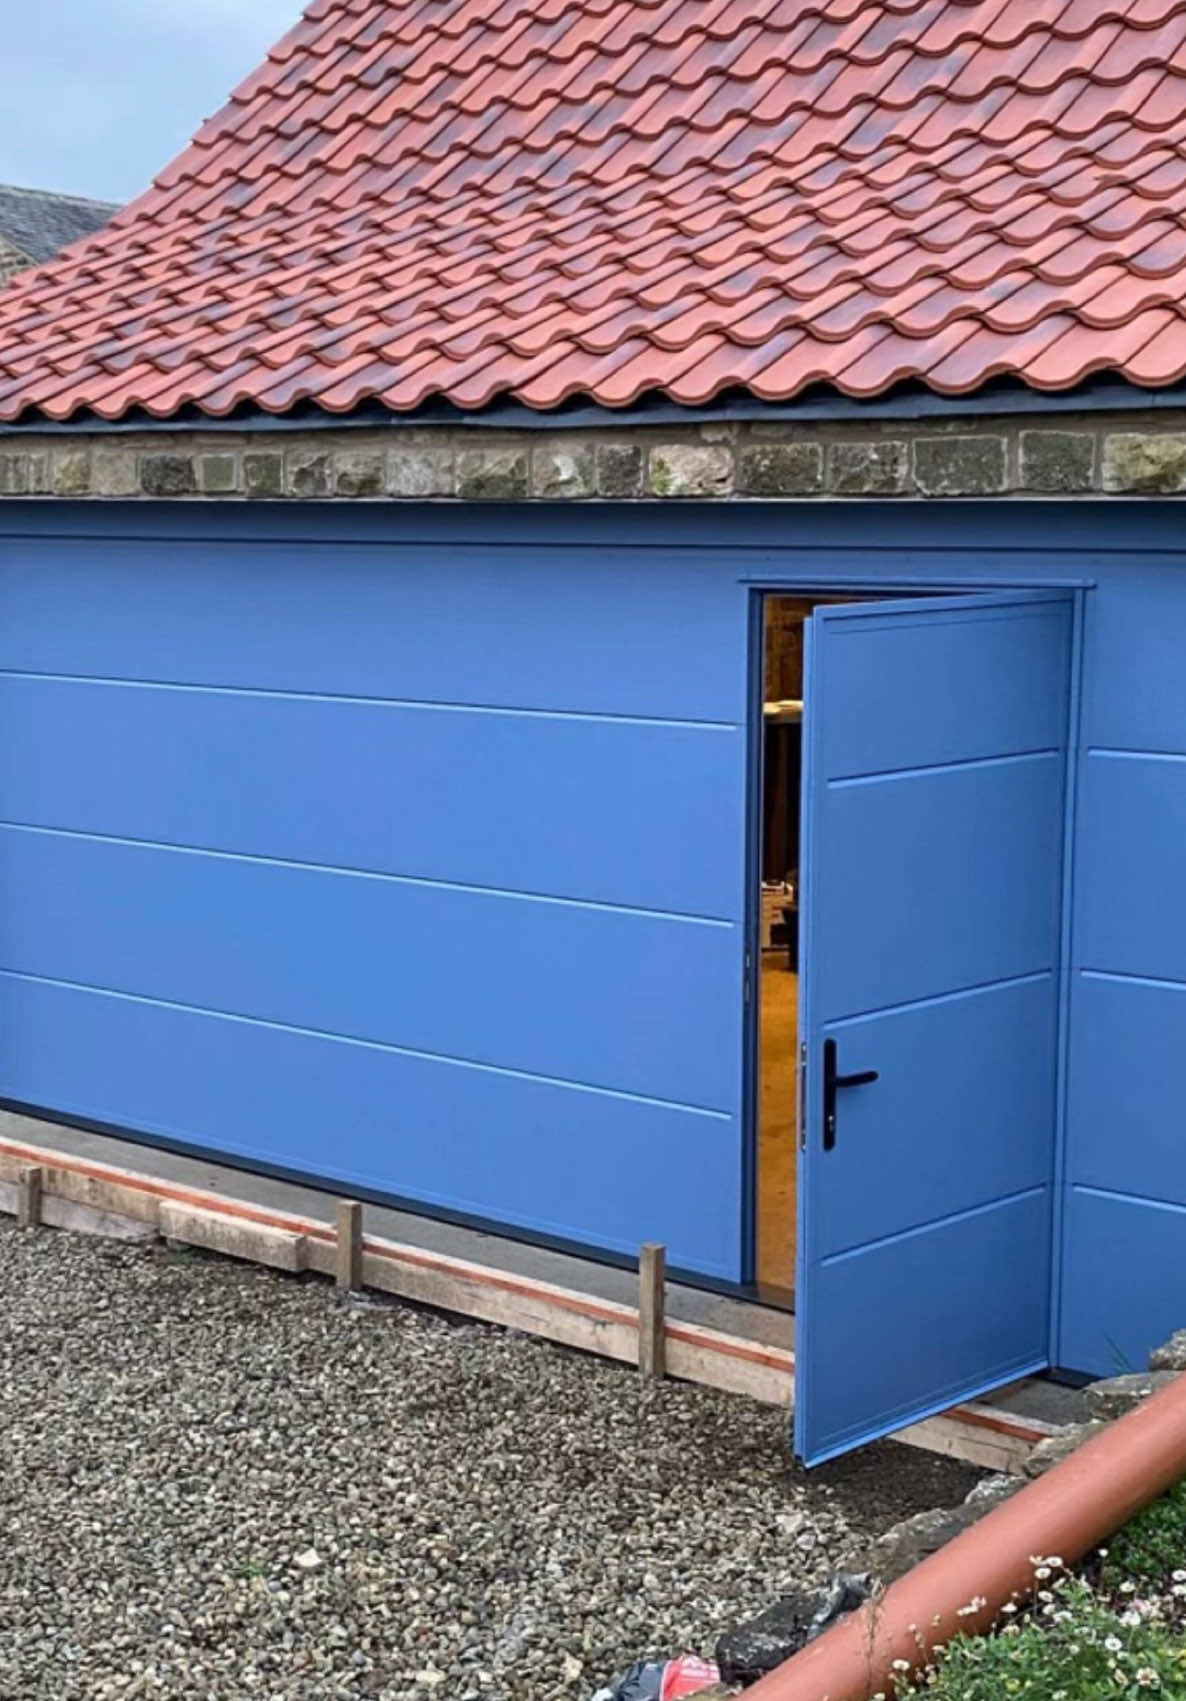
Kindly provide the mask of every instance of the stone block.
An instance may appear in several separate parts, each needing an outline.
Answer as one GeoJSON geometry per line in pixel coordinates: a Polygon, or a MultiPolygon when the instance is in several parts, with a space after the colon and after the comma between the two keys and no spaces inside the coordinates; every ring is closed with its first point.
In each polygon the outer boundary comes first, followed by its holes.
{"type": "Polygon", "coordinates": [[[1186,491],[1186,434],[1129,432],[1109,435],[1105,441],[1103,465],[1103,484],[1106,491],[1123,494],[1168,495],[1186,491]]]}
{"type": "Polygon", "coordinates": [[[537,449],[532,458],[532,495],[546,499],[579,499],[593,496],[596,486],[596,467],[594,450],[589,444],[537,449]]]}
{"type": "Polygon", "coordinates": [[[905,441],[887,440],[865,442],[835,442],[829,451],[828,488],[837,496],[892,496],[901,494],[906,488],[909,465],[908,445],[905,441]]]}
{"type": "Polygon", "coordinates": [[[701,498],[727,495],[731,492],[733,481],[733,457],[729,448],[721,445],[677,445],[652,448],[649,459],[650,489],[654,495],[665,498],[701,498]]]}
{"type": "Polygon", "coordinates": [[[1178,1331],[1167,1341],[1153,1351],[1149,1359],[1149,1368],[1154,1371],[1167,1370],[1177,1372],[1186,1372],[1186,1329],[1178,1331]]]}
{"type": "Polygon", "coordinates": [[[334,477],[334,490],[338,496],[350,499],[373,499],[386,495],[387,470],[384,455],[376,451],[350,449],[338,451],[333,457],[334,477]]]}
{"type": "Polygon", "coordinates": [[[971,1526],[983,1514],[979,1508],[965,1504],[949,1509],[943,1508],[920,1512],[893,1526],[871,1544],[865,1553],[847,1568],[867,1573],[887,1587],[971,1526]]]}
{"type": "Polygon", "coordinates": [[[1090,1418],[1111,1421],[1133,1410],[1150,1396],[1177,1380],[1177,1373],[1167,1368],[1142,1373],[1121,1375],[1090,1384],[1084,1391],[1084,1403],[1090,1418]]]}
{"type": "Polygon", "coordinates": [[[603,498],[609,500],[628,500],[639,497],[642,487],[643,465],[643,449],[636,444],[600,444],[596,455],[598,491],[603,498]]]}
{"type": "Polygon", "coordinates": [[[1085,432],[1050,430],[1023,430],[1020,435],[1020,485],[1025,490],[1050,494],[1072,494],[1090,491],[1094,485],[1096,457],[1096,440],[1093,434],[1085,432]]]}
{"type": "Polygon", "coordinates": [[[747,444],[739,451],[738,488],[743,495],[762,497],[800,496],[817,494],[823,488],[823,448],[819,442],[793,441],[780,443],[747,444]]]}
{"type": "Polygon", "coordinates": [[[1008,1499],[1023,1486],[1023,1479],[1017,1475],[995,1474],[981,1479],[965,1497],[964,1506],[975,1511],[978,1518],[987,1514],[1008,1499]]]}
{"type": "Polygon", "coordinates": [[[0,496],[23,496],[30,494],[30,457],[24,453],[0,453],[0,496]]]}
{"type": "Polygon", "coordinates": [[[450,497],[454,490],[454,451],[447,447],[421,446],[397,447],[389,452],[387,488],[391,496],[406,499],[450,497]]]}
{"type": "Polygon", "coordinates": [[[913,448],[914,481],[921,494],[930,497],[961,497],[995,495],[1005,491],[1007,480],[1007,443],[1004,435],[976,434],[978,435],[921,437],[915,440],[913,448]]]}
{"type": "Polygon", "coordinates": [[[52,451],[52,484],[54,496],[67,498],[88,495],[91,489],[91,457],[89,449],[68,449],[52,451]]]}
{"type": "Polygon", "coordinates": [[[1070,1455],[1106,1426],[1101,1422],[1092,1420],[1083,1423],[1067,1425],[1037,1444],[1032,1450],[1024,1465],[1025,1476],[1032,1478],[1038,1477],[1070,1455]]]}
{"type": "Polygon", "coordinates": [[[92,487],[96,495],[108,498],[123,498],[140,495],[140,484],[135,454],[123,448],[99,449],[94,452],[92,462],[92,487]]]}
{"type": "Polygon", "coordinates": [[[196,478],[193,457],[186,455],[169,453],[143,455],[139,464],[140,486],[145,495],[156,497],[179,497],[196,493],[196,478]]]}
{"type": "Polygon", "coordinates": [[[315,499],[328,497],[331,493],[332,466],[330,457],[327,453],[306,449],[301,449],[287,453],[285,465],[287,493],[293,497],[303,499],[315,499]]]}
{"type": "Polygon", "coordinates": [[[249,499],[264,500],[278,499],[284,495],[284,459],[282,453],[246,453],[243,457],[243,486],[245,494],[249,499]]]}
{"type": "Polygon", "coordinates": [[[227,495],[236,493],[238,486],[236,458],[233,453],[216,453],[202,456],[199,461],[199,485],[203,495],[227,495]]]}
{"type": "Polygon", "coordinates": [[[515,447],[462,449],[457,457],[457,495],[466,500],[511,500],[525,498],[528,493],[528,454],[526,449],[515,447]]]}

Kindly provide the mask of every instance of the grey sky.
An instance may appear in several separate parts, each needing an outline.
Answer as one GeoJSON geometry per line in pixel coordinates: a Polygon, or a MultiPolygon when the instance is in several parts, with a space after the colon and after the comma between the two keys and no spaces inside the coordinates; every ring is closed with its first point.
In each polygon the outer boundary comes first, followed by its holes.
{"type": "Polygon", "coordinates": [[[0,106],[0,182],[117,200],[131,199],[185,144],[203,119],[221,106],[232,87],[258,63],[268,49],[301,15],[305,0],[0,0],[6,14],[3,29],[4,99],[0,106]]]}

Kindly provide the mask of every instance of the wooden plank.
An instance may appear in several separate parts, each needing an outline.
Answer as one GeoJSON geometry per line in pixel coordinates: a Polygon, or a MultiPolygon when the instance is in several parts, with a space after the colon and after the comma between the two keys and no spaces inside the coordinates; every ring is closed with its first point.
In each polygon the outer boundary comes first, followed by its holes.
{"type": "Polygon", "coordinates": [[[362,1287],[362,1228],[363,1208],[359,1202],[351,1200],[339,1200],[336,1213],[336,1284],[339,1292],[354,1292],[362,1287]]]}
{"type": "Polygon", "coordinates": [[[903,1444],[950,1457],[1003,1474],[1019,1474],[1034,1442],[1012,1435],[975,1427],[960,1416],[958,1410],[924,1420],[895,1433],[892,1439],[903,1444]]]}
{"type": "Polygon", "coordinates": [[[304,1236],[296,1233],[240,1219],[229,1211],[211,1211],[165,1201],[160,1206],[160,1230],[169,1239],[293,1273],[303,1271],[306,1265],[304,1236]]]}
{"type": "Polygon", "coordinates": [[[42,1198],[44,1171],[39,1165],[26,1165],[21,1168],[17,1185],[17,1227],[24,1229],[40,1227],[42,1218],[42,1198]]]}
{"type": "MultiPolygon", "coordinates": [[[[20,1169],[33,1165],[43,1169],[42,1221],[68,1227],[124,1224],[126,1232],[146,1234],[157,1225],[172,1238],[286,1270],[311,1270],[336,1279],[340,1263],[336,1227],[313,1220],[17,1142],[0,1141],[0,1210],[15,1210],[20,1169]]],[[[640,1310],[488,1266],[373,1237],[360,1238],[362,1284],[416,1303],[532,1335],[633,1365],[640,1363],[640,1310]]],[[[662,1335],[666,1374],[787,1409],[792,1404],[795,1359],[789,1350],[668,1318],[662,1335]]],[[[1053,1427],[994,1406],[970,1404],[904,1429],[893,1439],[997,1470],[1016,1471],[1032,1445],[1053,1427]]]]}
{"type": "Polygon", "coordinates": [[[638,1350],[638,1365],[642,1376],[650,1378],[662,1378],[666,1371],[665,1336],[665,1297],[666,1263],[665,1246],[649,1242],[641,1248],[639,1264],[638,1350]]]}

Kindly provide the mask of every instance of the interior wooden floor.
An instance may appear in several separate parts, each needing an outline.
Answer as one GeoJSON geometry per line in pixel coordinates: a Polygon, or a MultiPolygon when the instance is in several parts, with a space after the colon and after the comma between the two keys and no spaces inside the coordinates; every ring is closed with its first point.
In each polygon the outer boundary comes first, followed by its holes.
{"type": "Polygon", "coordinates": [[[795,1196],[797,1137],[797,975],[788,968],[785,951],[763,952],[760,991],[760,1021],[757,1236],[757,1280],[760,1291],[774,1303],[790,1304],[793,1300],[795,1248],[795,1196]]]}

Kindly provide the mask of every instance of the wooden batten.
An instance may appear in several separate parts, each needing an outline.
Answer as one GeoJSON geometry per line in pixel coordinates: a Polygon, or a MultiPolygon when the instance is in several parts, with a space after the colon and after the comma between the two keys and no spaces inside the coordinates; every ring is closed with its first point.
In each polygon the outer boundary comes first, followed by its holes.
{"type": "MultiPolygon", "coordinates": [[[[436,1309],[469,1317],[633,1365],[641,1363],[645,1328],[662,1327],[661,1351],[652,1340],[649,1363],[659,1362],[667,1375],[786,1408],[791,1406],[794,1377],[793,1352],[662,1315],[662,1262],[650,1256],[644,1274],[649,1294],[641,1310],[547,1282],[361,1233],[361,1211],[344,1210],[334,1225],[14,1141],[0,1140],[0,1212],[19,1214],[23,1173],[40,1170],[40,1221],[47,1225],[136,1239],[163,1237],[290,1272],[309,1271],[436,1309]]],[[[894,1439],[999,1471],[1018,1472],[1032,1445],[1048,1436],[1055,1426],[974,1402],[904,1429],[894,1439]]]]}

